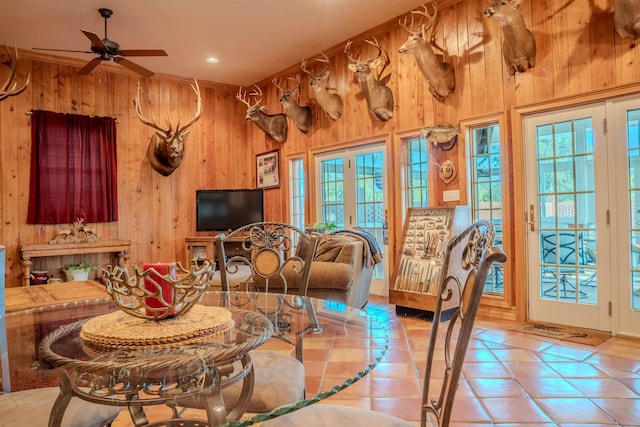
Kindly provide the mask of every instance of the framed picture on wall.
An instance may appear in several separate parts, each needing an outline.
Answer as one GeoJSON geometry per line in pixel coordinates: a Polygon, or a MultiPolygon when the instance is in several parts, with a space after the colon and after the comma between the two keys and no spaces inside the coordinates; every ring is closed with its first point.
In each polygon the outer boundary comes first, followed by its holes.
{"type": "Polygon", "coordinates": [[[275,150],[267,153],[260,154],[256,156],[256,170],[257,188],[274,188],[280,186],[279,171],[279,150],[275,150]]]}

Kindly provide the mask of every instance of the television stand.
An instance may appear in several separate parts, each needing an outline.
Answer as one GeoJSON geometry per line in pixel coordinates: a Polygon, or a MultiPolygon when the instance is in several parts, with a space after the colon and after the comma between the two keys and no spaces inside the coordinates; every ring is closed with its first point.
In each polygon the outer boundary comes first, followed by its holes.
{"type": "MultiPolygon", "coordinates": [[[[186,250],[186,261],[185,266],[191,266],[193,259],[198,263],[208,260],[215,262],[216,256],[214,242],[215,236],[194,236],[185,238],[186,250]]],[[[238,256],[250,257],[250,252],[243,249],[242,244],[244,237],[232,237],[225,242],[225,252],[227,257],[238,256]]]]}

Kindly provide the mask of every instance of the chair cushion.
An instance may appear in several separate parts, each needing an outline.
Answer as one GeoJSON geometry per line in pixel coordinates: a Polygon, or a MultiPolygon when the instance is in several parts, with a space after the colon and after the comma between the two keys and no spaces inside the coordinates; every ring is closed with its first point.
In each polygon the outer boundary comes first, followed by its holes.
{"type": "MultiPolygon", "coordinates": [[[[47,426],[51,410],[60,390],[57,386],[44,388],[26,390],[0,395],[0,413],[2,418],[0,424],[8,426],[47,426]]],[[[61,427],[100,427],[112,422],[121,411],[122,407],[101,405],[83,401],[75,396],[70,402],[65,412],[61,427]]]]}
{"type": "Polygon", "coordinates": [[[403,420],[389,415],[360,408],[329,404],[323,404],[321,403],[312,405],[283,416],[278,417],[262,423],[261,427],[291,427],[295,426],[316,427],[331,427],[338,426],[361,427],[413,427],[412,423],[403,420]]]}
{"type": "MultiPolygon", "coordinates": [[[[303,364],[294,357],[267,350],[252,350],[251,355],[254,368],[254,389],[246,411],[253,413],[259,413],[268,412],[280,406],[293,403],[303,398],[305,385],[305,373],[303,364]]],[[[241,391],[242,384],[240,382],[223,390],[222,394],[226,405],[236,402],[241,391]]]]}

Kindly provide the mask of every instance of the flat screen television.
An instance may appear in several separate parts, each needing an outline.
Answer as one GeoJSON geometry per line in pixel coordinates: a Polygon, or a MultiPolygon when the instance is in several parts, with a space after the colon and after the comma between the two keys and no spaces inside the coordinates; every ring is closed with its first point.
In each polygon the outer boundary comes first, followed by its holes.
{"type": "Polygon", "coordinates": [[[264,189],[217,189],[215,190],[196,190],[196,231],[226,231],[235,229],[251,223],[264,221],[264,189]]]}

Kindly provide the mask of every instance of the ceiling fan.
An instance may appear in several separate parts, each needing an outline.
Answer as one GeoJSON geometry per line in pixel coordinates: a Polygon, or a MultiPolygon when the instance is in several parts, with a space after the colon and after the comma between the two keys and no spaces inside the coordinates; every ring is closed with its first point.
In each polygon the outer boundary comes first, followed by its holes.
{"type": "Polygon", "coordinates": [[[155,49],[137,50],[121,50],[118,43],[107,38],[107,21],[113,14],[112,10],[104,8],[100,8],[98,13],[104,18],[105,34],[103,39],[94,33],[85,30],[81,30],[84,35],[91,41],[91,51],[66,50],[62,49],[55,49],[33,48],[35,50],[40,50],[68,52],[97,53],[99,56],[91,60],[77,72],[82,75],[88,74],[103,61],[111,60],[145,77],[150,77],[155,73],[125,58],[125,56],[168,56],[164,50],[155,49]]]}

